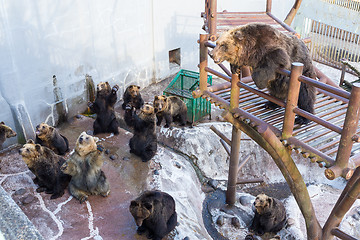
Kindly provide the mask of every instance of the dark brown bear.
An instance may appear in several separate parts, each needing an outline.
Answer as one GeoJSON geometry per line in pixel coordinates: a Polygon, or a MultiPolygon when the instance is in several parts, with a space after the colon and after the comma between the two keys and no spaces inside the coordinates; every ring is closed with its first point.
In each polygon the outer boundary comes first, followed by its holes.
{"type": "Polygon", "coordinates": [[[110,187],[105,175],[101,168],[103,164],[103,158],[102,154],[103,150],[103,146],[95,144],[98,138],[88,135],[84,132],[82,132],[77,140],[75,150],[68,160],[60,167],[63,172],[72,176],[69,186],[69,193],[82,203],[87,200],[89,195],[100,195],[104,197],[108,196],[110,192],[110,187]]]}
{"type": "Polygon", "coordinates": [[[122,107],[125,111],[126,105],[131,104],[134,108],[139,109],[144,105],[144,101],[143,100],[140,93],[140,86],[132,85],[131,85],[127,87],[123,95],[123,102],[122,107]]]}
{"type": "Polygon", "coordinates": [[[174,229],[177,223],[177,215],[175,211],[175,202],[173,198],[168,194],[164,192],[158,191],[146,191],[137,198],[131,202],[129,209],[138,227],[137,234],[142,234],[146,231],[148,231],[148,238],[155,240],[160,240],[164,237],[174,229]]]}
{"type": "Polygon", "coordinates": [[[249,229],[257,234],[262,235],[267,232],[276,233],[284,227],[286,220],[286,211],[284,206],[282,202],[277,199],[268,196],[264,194],[259,194],[256,198],[254,204],[256,211],[251,225],[249,229]]]}
{"type": "Polygon", "coordinates": [[[46,193],[51,194],[51,200],[62,196],[72,176],[63,173],[60,169],[61,165],[65,162],[64,158],[63,158],[56,154],[50,149],[39,144],[35,144],[32,140],[28,140],[19,151],[20,154],[30,170],[35,176],[34,183],[39,186],[36,190],[37,192],[41,192],[45,191],[46,193]]]}
{"type": "Polygon", "coordinates": [[[165,118],[166,123],[164,127],[166,128],[170,127],[170,126],[173,121],[177,121],[179,122],[181,126],[185,126],[187,118],[187,107],[185,103],[179,98],[175,96],[171,96],[167,97],[163,95],[161,96],[156,96],[155,95],[153,104],[155,111],[157,119],[157,126],[160,126],[163,118],[165,118]]]}
{"type": "MultiPolygon", "coordinates": [[[[258,88],[263,89],[267,87],[271,95],[283,100],[285,100],[287,95],[289,83],[289,78],[275,72],[279,68],[291,69],[291,63],[296,62],[304,63],[303,75],[315,79],[316,75],[309,52],[304,43],[295,36],[286,34],[279,31],[270,25],[259,23],[251,23],[228,31],[221,35],[217,41],[216,46],[211,53],[215,63],[220,63],[225,60],[229,62],[233,73],[237,73],[241,66],[248,66],[252,68],[252,78],[258,88]]],[[[310,113],[314,113],[314,106],[316,90],[313,86],[301,83],[298,104],[300,108],[310,113]]],[[[306,124],[311,121],[299,115],[295,121],[298,124],[306,124]]],[[[269,101],[264,107],[274,109],[279,106],[269,101]]]]}
{"type": "Polygon", "coordinates": [[[0,150],[2,147],[2,145],[8,137],[9,138],[16,136],[16,132],[12,130],[9,126],[6,126],[4,122],[1,122],[0,125],[0,150]]]}
{"type": "Polygon", "coordinates": [[[157,137],[155,133],[155,117],[154,108],[150,105],[146,104],[141,108],[139,116],[136,113],[134,107],[128,104],[125,112],[124,119],[127,125],[134,129],[133,136],[129,142],[130,149],[130,153],[133,153],[141,158],[143,162],[147,162],[156,154],[157,148],[157,137]]]}
{"type": "Polygon", "coordinates": [[[36,143],[49,148],[55,152],[56,154],[63,155],[69,150],[69,146],[68,139],[64,136],[59,133],[58,130],[51,126],[45,123],[40,123],[36,128],[36,136],[35,143],[36,143]]]}
{"type": "Polygon", "coordinates": [[[101,133],[113,133],[116,135],[120,133],[118,129],[119,125],[114,112],[114,106],[117,100],[117,92],[119,87],[116,84],[112,89],[108,82],[100,82],[97,86],[97,95],[95,100],[93,103],[89,102],[88,105],[91,111],[96,114],[96,119],[93,126],[94,130],[94,135],[101,133]]]}

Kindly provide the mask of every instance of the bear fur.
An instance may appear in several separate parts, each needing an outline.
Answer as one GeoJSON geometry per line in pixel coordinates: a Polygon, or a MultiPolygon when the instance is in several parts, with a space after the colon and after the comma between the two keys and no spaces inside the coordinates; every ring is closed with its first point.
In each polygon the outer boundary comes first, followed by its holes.
{"type": "MultiPolygon", "coordinates": [[[[239,73],[239,69],[243,66],[248,66],[252,68],[252,78],[258,88],[261,89],[267,88],[272,96],[285,100],[287,96],[289,83],[289,78],[275,72],[279,68],[284,68],[290,71],[292,62],[299,62],[304,64],[302,75],[315,79],[316,75],[315,71],[309,51],[304,43],[294,35],[288,35],[279,31],[270,25],[259,23],[252,23],[229,30],[220,36],[216,43],[216,47],[212,50],[210,54],[214,60],[214,62],[218,64],[226,60],[230,63],[232,72],[239,73]]],[[[301,83],[298,101],[298,107],[310,113],[314,113],[314,105],[316,94],[316,89],[312,86],[307,84],[301,83]]],[[[306,124],[311,121],[299,115],[294,122],[298,124],[306,124]]],[[[279,106],[269,101],[264,107],[274,109],[279,106]]]]}
{"type": "Polygon", "coordinates": [[[177,223],[177,215],[175,209],[175,202],[173,198],[168,194],[164,192],[158,191],[146,191],[137,198],[131,202],[129,209],[138,227],[137,233],[141,234],[148,230],[148,238],[152,238],[154,240],[160,240],[164,237],[174,229],[177,223]]]}
{"type": "Polygon", "coordinates": [[[157,126],[160,126],[163,118],[165,118],[166,123],[164,127],[166,128],[170,127],[170,126],[173,121],[177,121],[179,122],[181,126],[185,126],[187,118],[187,107],[185,103],[179,98],[175,96],[171,96],[167,97],[163,95],[161,96],[156,96],[155,95],[153,104],[155,111],[157,119],[157,126]]]}
{"type": "Polygon", "coordinates": [[[52,150],[57,154],[61,155],[65,155],[65,153],[69,151],[69,146],[68,139],[64,136],[59,133],[58,130],[51,126],[45,123],[42,123],[37,126],[36,127],[36,136],[35,143],[36,143],[51,149],[52,150]]]}
{"type": "Polygon", "coordinates": [[[150,105],[146,104],[140,109],[140,113],[137,115],[134,107],[128,104],[125,111],[124,119],[127,125],[133,128],[133,136],[129,142],[130,149],[130,153],[133,153],[141,158],[143,162],[147,162],[156,154],[157,148],[157,137],[155,131],[155,117],[154,108],[150,105]]]}
{"type": "Polygon", "coordinates": [[[117,120],[115,115],[114,106],[117,100],[117,92],[119,88],[116,84],[112,89],[108,82],[100,82],[97,86],[97,95],[95,100],[93,103],[89,102],[88,105],[91,111],[96,114],[96,119],[93,125],[94,131],[94,135],[101,133],[114,133],[115,135],[119,134],[119,129],[118,131],[119,124],[117,120]]]}
{"type": "Polygon", "coordinates": [[[126,105],[130,104],[137,109],[140,109],[144,104],[144,102],[141,96],[140,91],[140,86],[132,85],[131,85],[127,87],[123,95],[123,102],[122,107],[125,111],[126,105]]]}
{"type": "Polygon", "coordinates": [[[102,153],[104,149],[101,145],[96,145],[97,138],[89,135],[84,132],[80,134],[77,140],[75,150],[73,154],[69,158],[60,168],[63,172],[72,176],[72,178],[69,184],[69,193],[82,203],[87,200],[89,195],[101,195],[106,198],[110,192],[110,186],[103,171],[101,169],[103,162],[103,158],[102,153]]]}
{"type": "Polygon", "coordinates": [[[262,235],[267,232],[275,233],[282,229],[286,222],[286,212],[285,208],[283,204],[280,200],[270,197],[264,194],[259,194],[256,198],[254,203],[255,211],[255,215],[253,219],[252,223],[249,229],[257,234],[262,235]]]}
{"type": "Polygon", "coordinates": [[[15,137],[17,135],[15,131],[14,131],[8,126],[6,126],[4,122],[1,122],[0,125],[0,149],[2,148],[2,144],[4,143],[7,138],[15,137]]]}
{"type": "Polygon", "coordinates": [[[63,173],[60,169],[61,165],[65,162],[65,159],[60,156],[56,154],[50,149],[39,144],[35,144],[33,140],[28,140],[19,151],[20,154],[30,170],[36,177],[32,181],[39,186],[36,190],[37,192],[41,192],[45,191],[46,193],[51,194],[51,200],[62,196],[72,176],[63,173]]]}

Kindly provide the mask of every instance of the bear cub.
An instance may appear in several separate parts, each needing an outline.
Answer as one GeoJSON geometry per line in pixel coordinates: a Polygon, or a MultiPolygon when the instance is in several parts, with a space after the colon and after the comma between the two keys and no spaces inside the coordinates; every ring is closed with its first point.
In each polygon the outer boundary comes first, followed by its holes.
{"type": "Polygon", "coordinates": [[[0,149],[2,149],[2,145],[5,141],[8,138],[15,137],[17,135],[15,131],[14,131],[8,126],[6,126],[4,122],[1,122],[0,125],[0,149]]]}
{"type": "Polygon", "coordinates": [[[144,105],[144,102],[140,93],[140,86],[132,85],[131,85],[127,87],[123,95],[123,102],[122,107],[125,111],[127,105],[129,104],[134,107],[134,108],[139,109],[144,105]]]}
{"type": "Polygon", "coordinates": [[[160,240],[164,237],[174,229],[177,223],[177,215],[175,209],[175,202],[173,198],[168,194],[164,192],[158,191],[146,191],[137,198],[135,200],[131,201],[129,209],[138,227],[137,232],[142,235],[146,231],[148,231],[148,238],[155,240],[160,240]]]}
{"type": "Polygon", "coordinates": [[[283,204],[280,200],[270,197],[264,194],[259,194],[256,198],[254,204],[255,209],[256,209],[254,218],[250,227],[250,230],[255,232],[257,234],[262,235],[267,232],[275,233],[282,229],[286,222],[286,212],[285,208],[283,204]]]}
{"type": "Polygon", "coordinates": [[[93,103],[89,102],[88,105],[91,111],[96,114],[96,119],[93,125],[94,131],[94,135],[101,133],[113,133],[116,135],[120,133],[118,129],[119,125],[115,115],[114,106],[117,100],[117,92],[119,88],[117,84],[111,89],[109,82],[100,82],[97,86],[97,93],[95,101],[93,103]]]}
{"type": "Polygon", "coordinates": [[[157,126],[160,126],[163,119],[164,117],[166,122],[166,123],[164,127],[166,128],[170,127],[170,126],[173,121],[177,121],[179,122],[181,126],[185,126],[187,118],[187,107],[185,103],[179,98],[175,96],[171,96],[167,97],[164,95],[160,96],[156,96],[155,95],[153,104],[155,111],[157,119],[157,126]]]}
{"type": "Polygon", "coordinates": [[[124,119],[127,125],[133,128],[133,136],[129,142],[130,149],[130,153],[133,153],[141,158],[143,162],[147,162],[156,154],[157,148],[157,137],[155,131],[155,117],[154,108],[150,105],[146,104],[140,109],[140,113],[137,115],[134,107],[128,104],[125,111],[124,119]]]}
{"type": "Polygon", "coordinates": [[[23,146],[19,151],[20,154],[30,170],[36,177],[32,181],[39,186],[36,190],[38,192],[42,192],[44,191],[48,194],[52,194],[50,199],[54,199],[62,196],[72,176],[63,173],[60,169],[61,165],[65,162],[64,158],[63,158],[56,154],[50,149],[39,144],[35,144],[30,138],[23,146]]]}
{"type": "MultiPolygon", "coordinates": [[[[299,62],[304,64],[302,75],[315,79],[316,77],[315,69],[312,64],[312,60],[308,49],[304,43],[295,36],[283,33],[270,25],[261,23],[252,23],[235,28],[223,33],[216,42],[216,46],[210,53],[215,63],[219,64],[224,61],[230,62],[232,72],[237,74],[242,66],[248,66],[252,68],[252,78],[254,82],[259,89],[267,88],[272,96],[276,97],[282,100],[286,100],[290,78],[276,72],[277,68],[284,68],[290,71],[292,62],[299,62]]],[[[298,107],[310,113],[314,113],[314,106],[316,95],[316,88],[308,84],[301,83],[298,101],[298,107]]],[[[294,123],[299,124],[306,124],[311,121],[306,118],[298,115],[294,123]]],[[[280,106],[268,101],[264,106],[269,109],[274,109],[280,106]]]]}
{"type": "Polygon", "coordinates": [[[72,176],[69,186],[69,193],[82,203],[87,200],[89,195],[101,195],[106,198],[110,192],[110,187],[105,175],[101,168],[103,164],[103,158],[102,153],[104,149],[101,145],[96,145],[97,138],[89,135],[84,132],[80,134],[77,140],[75,150],[73,154],[69,158],[60,168],[63,172],[72,176]]]}
{"type": "Polygon", "coordinates": [[[64,136],[59,133],[58,130],[51,126],[45,123],[42,123],[37,126],[36,127],[36,136],[35,143],[36,143],[51,149],[52,150],[57,154],[61,155],[65,155],[66,152],[69,151],[69,146],[68,139],[64,136]]]}

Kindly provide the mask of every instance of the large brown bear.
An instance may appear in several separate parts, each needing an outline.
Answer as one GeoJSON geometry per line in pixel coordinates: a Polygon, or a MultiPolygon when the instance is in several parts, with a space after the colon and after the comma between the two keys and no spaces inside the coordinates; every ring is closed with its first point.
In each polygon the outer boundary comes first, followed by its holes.
{"type": "Polygon", "coordinates": [[[262,235],[267,232],[271,232],[275,233],[282,229],[286,222],[286,211],[284,206],[282,202],[277,199],[268,196],[264,194],[259,194],[256,198],[254,204],[256,211],[251,225],[250,230],[260,235],[262,235]]]}
{"type": "Polygon", "coordinates": [[[177,223],[177,215],[175,209],[175,202],[173,198],[168,194],[164,192],[158,191],[146,191],[137,198],[131,202],[129,209],[138,227],[137,234],[142,234],[146,231],[148,231],[148,238],[155,240],[160,240],[164,237],[174,229],[177,223]]]}
{"type": "Polygon", "coordinates": [[[167,97],[164,95],[161,96],[156,96],[155,95],[153,104],[155,111],[157,119],[157,126],[160,126],[163,118],[165,118],[166,123],[164,127],[166,128],[170,127],[170,126],[173,121],[177,121],[179,122],[181,126],[185,126],[187,118],[187,107],[185,103],[179,98],[175,96],[171,96],[167,97]]]}
{"type": "Polygon", "coordinates": [[[36,136],[35,143],[37,143],[41,145],[49,148],[55,152],[57,154],[61,155],[65,155],[66,152],[69,151],[69,146],[68,139],[64,136],[59,133],[58,130],[51,126],[45,123],[40,123],[36,128],[36,136]]]}
{"type": "Polygon", "coordinates": [[[60,168],[63,172],[72,176],[72,178],[69,184],[69,193],[82,203],[88,199],[88,195],[100,195],[104,197],[108,196],[110,192],[110,187],[105,175],[101,168],[103,164],[103,155],[102,157],[103,148],[101,145],[97,145],[96,142],[97,138],[90,136],[84,132],[80,134],[77,140],[75,150],[73,154],[69,158],[60,168]]]}
{"type": "Polygon", "coordinates": [[[4,122],[1,122],[0,125],[0,149],[2,148],[2,144],[4,143],[7,138],[9,138],[13,137],[17,135],[15,131],[14,131],[8,126],[6,126],[4,122]]]}
{"type": "Polygon", "coordinates": [[[94,135],[101,133],[114,133],[115,135],[119,134],[119,129],[118,131],[119,124],[117,120],[115,115],[114,106],[117,100],[117,92],[119,88],[117,84],[111,89],[109,82],[100,82],[97,86],[97,95],[95,100],[93,103],[89,102],[88,105],[91,111],[96,114],[96,119],[93,125],[94,131],[94,135]]]}
{"type": "MultiPolygon", "coordinates": [[[[290,70],[292,62],[299,62],[304,64],[303,75],[315,79],[316,75],[309,52],[304,43],[295,36],[286,34],[279,31],[270,25],[259,23],[253,23],[232,29],[222,34],[216,43],[216,47],[210,53],[216,64],[226,60],[231,64],[231,69],[233,73],[237,73],[241,66],[248,66],[252,68],[252,78],[258,88],[262,89],[267,87],[271,95],[283,100],[287,97],[289,82],[289,78],[275,72],[276,69],[281,68],[290,70]]],[[[316,91],[314,87],[301,82],[298,105],[300,108],[310,113],[314,113],[314,104],[316,95],[316,91]]],[[[294,122],[298,124],[306,124],[311,121],[299,115],[294,122]]],[[[264,107],[274,109],[279,106],[269,101],[264,107]]]]}
{"type": "Polygon", "coordinates": [[[46,193],[51,194],[51,200],[62,196],[72,176],[63,173],[60,169],[61,165],[65,162],[64,158],[63,158],[56,154],[50,149],[39,144],[35,144],[32,140],[28,140],[19,151],[20,154],[30,170],[36,177],[32,181],[39,186],[36,190],[37,192],[41,192],[45,191],[46,193]]]}
{"type": "Polygon", "coordinates": [[[129,104],[134,107],[134,108],[139,109],[144,105],[144,102],[141,96],[140,90],[140,86],[132,85],[131,85],[127,87],[123,95],[123,102],[122,107],[125,111],[126,106],[129,104]]]}
{"type": "Polygon", "coordinates": [[[140,113],[137,115],[134,107],[128,104],[125,112],[124,119],[127,125],[134,129],[133,136],[129,142],[130,149],[130,153],[133,153],[141,158],[143,162],[147,162],[156,154],[157,148],[157,137],[155,131],[155,116],[154,109],[151,105],[145,104],[141,109],[140,113]]]}

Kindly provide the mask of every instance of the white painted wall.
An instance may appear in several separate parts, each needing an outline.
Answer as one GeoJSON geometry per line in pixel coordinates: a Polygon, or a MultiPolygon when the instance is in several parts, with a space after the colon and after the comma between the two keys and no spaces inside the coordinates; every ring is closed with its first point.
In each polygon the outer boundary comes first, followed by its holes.
{"type": "MultiPolygon", "coordinates": [[[[101,81],[109,81],[111,85],[116,84],[120,85],[119,98],[126,87],[131,84],[137,84],[143,87],[168,76],[179,68],[171,69],[169,65],[168,51],[181,48],[181,68],[197,71],[198,58],[198,49],[197,40],[203,24],[200,14],[204,9],[204,1],[185,0],[181,1],[157,0],[138,0],[134,1],[114,0],[97,1],[93,0],[30,0],[26,1],[16,0],[0,0],[0,110],[0,120],[15,128],[17,132],[24,132],[25,138],[34,138],[34,126],[44,121],[53,125],[58,121],[54,105],[54,91],[52,75],[56,75],[62,99],[70,117],[85,110],[87,102],[85,88],[85,74],[91,75],[96,85],[101,81]]],[[[265,0],[218,0],[219,10],[238,11],[256,11],[265,9],[265,0]]],[[[285,17],[294,1],[273,0],[273,11],[281,20],[285,17]]],[[[17,141],[13,139],[5,142],[4,146],[17,141]]]]}

